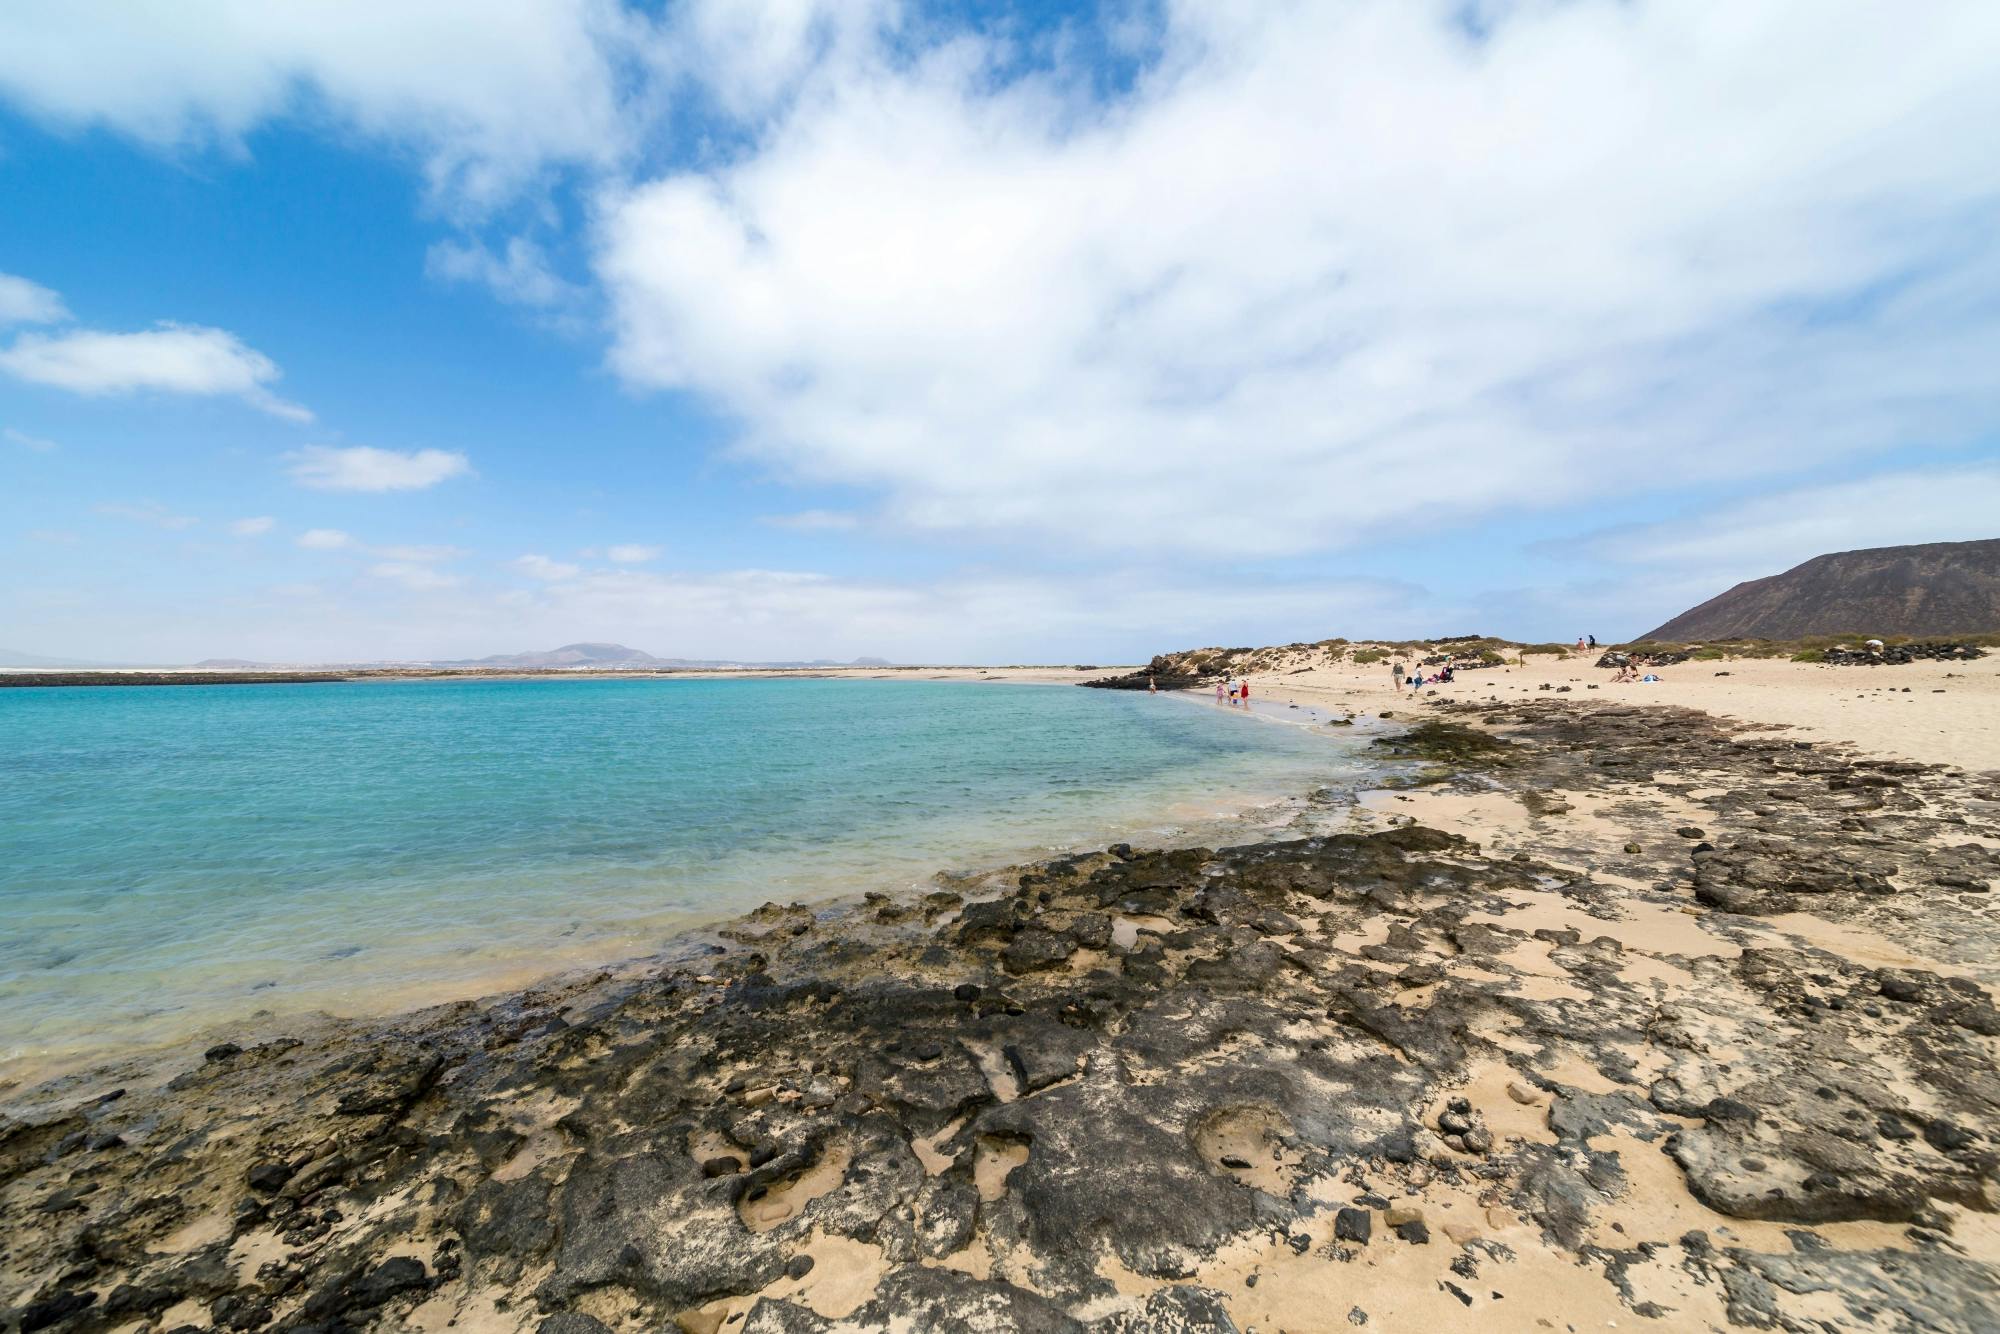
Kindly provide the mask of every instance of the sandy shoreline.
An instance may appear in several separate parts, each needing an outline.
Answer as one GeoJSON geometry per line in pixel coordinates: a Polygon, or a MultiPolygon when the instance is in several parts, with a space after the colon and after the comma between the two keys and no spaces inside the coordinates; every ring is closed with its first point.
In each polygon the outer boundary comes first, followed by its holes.
{"type": "Polygon", "coordinates": [[[1998,667],[1988,658],[1965,667],[1825,668],[1770,662],[1681,664],[1657,687],[1618,687],[1573,661],[1473,672],[1422,705],[1389,689],[1386,666],[1253,675],[1260,705],[1450,721],[1406,734],[1403,781],[1327,805],[1317,837],[1221,853],[1116,851],[964,878],[927,895],[761,912],[688,938],[689,955],[412,1014],[239,1043],[158,1083],[48,1121],[0,1127],[0,1200],[6,1223],[0,1308],[76,1301],[75,1328],[164,1328],[262,1312],[277,1326],[532,1329],[551,1334],[660,1327],[759,1334],[886,1328],[1310,1330],[1369,1328],[1984,1328],[2000,1276],[1996,980],[2000,982],[2000,777],[1993,744],[1998,667]],[[86,1266],[55,1259],[84,1226],[104,1241],[86,1266]]]}
{"type": "MultiPolygon", "coordinates": [[[[464,1001],[486,1001],[540,987],[567,986],[586,976],[631,976],[678,959],[739,916],[740,907],[706,911],[688,910],[659,925],[665,945],[637,949],[602,940],[579,947],[556,941],[534,962],[514,961],[471,976],[357,992],[344,1003],[326,1008],[301,1008],[269,994],[245,1002],[241,1013],[194,1022],[168,1040],[0,1059],[0,1114],[25,1110],[18,1100],[41,1085],[67,1089],[77,1082],[148,1083],[156,1071],[178,1069],[208,1046],[227,1038],[242,1042],[332,1028],[350,1021],[409,1013],[464,1001]]],[[[1257,790],[1205,792],[1200,798],[1160,811],[1156,822],[1181,830],[1173,838],[1150,837],[1148,846],[1182,846],[1205,837],[1234,843],[1285,835],[1307,804],[1308,792],[1257,790]]],[[[788,670],[777,674],[795,677],[845,676],[853,679],[979,681],[990,671],[999,684],[1075,684],[1054,668],[985,669],[967,668],[906,673],[860,668],[844,673],[788,670]]],[[[844,913],[869,895],[922,893],[926,886],[885,877],[790,896],[820,912],[844,913]]],[[[1334,715],[1308,702],[1293,712],[1277,701],[1263,701],[1242,724],[1311,727],[1334,715]]],[[[1206,700],[1161,693],[1162,707],[1200,707],[1206,700]]],[[[760,672],[673,673],[730,680],[772,674],[760,672]]],[[[1358,728],[1362,740],[1394,725],[1358,728]]],[[[931,880],[950,879],[951,871],[938,867],[931,880]]],[[[1351,734],[1328,733],[1344,741],[1351,734]]]]}

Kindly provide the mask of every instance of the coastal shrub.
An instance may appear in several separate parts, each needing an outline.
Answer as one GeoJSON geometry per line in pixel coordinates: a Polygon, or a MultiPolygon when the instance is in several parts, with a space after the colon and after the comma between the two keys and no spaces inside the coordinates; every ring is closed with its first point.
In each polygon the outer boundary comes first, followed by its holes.
{"type": "Polygon", "coordinates": [[[1728,655],[1723,649],[1715,647],[1707,647],[1693,653],[1690,660],[1697,661],[1717,661],[1725,659],[1728,655]]]}
{"type": "Polygon", "coordinates": [[[1390,655],[1388,650],[1376,648],[1358,649],[1349,654],[1351,662],[1362,665],[1367,665],[1376,663],[1386,660],[1390,655]]]}
{"type": "Polygon", "coordinates": [[[1568,656],[1569,646],[1555,643],[1523,644],[1519,651],[1523,660],[1532,655],[1542,655],[1560,657],[1568,656]]]}
{"type": "Polygon", "coordinates": [[[1810,648],[1794,653],[1791,657],[1791,661],[1805,663],[1819,663],[1825,661],[1825,650],[1817,648],[1810,648]]]}

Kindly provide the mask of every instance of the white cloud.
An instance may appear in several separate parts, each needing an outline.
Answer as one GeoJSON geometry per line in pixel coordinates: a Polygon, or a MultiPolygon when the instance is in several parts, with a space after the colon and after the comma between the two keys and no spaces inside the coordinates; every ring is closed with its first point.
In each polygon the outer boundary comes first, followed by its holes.
{"type": "Polygon", "coordinates": [[[612,562],[623,564],[638,564],[653,561],[662,554],[664,548],[654,545],[628,544],[616,544],[606,548],[605,557],[612,562]]]}
{"type": "Polygon", "coordinates": [[[519,236],[510,238],[499,254],[479,242],[437,242],[426,254],[426,272],[435,279],[483,286],[508,303],[544,310],[573,307],[584,299],[585,289],[555,274],[539,244],[519,236]]]}
{"type": "Polygon", "coordinates": [[[791,513],[764,516],[762,521],[770,526],[805,532],[822,532],[849,531],[857,528],[860,522],[859,517],[851,512],[821,509],[813,509],[791,513]]]}
{"type": "Polygon", "coordinates": [[[254,537],[264,535],[272,531],[275,526],[276,519],[266,516],[244,518],[233,521],[229,526],[230,534],[240,537],[254,537]]]}
{"type": "Polygon", "coordinates": [[[1665,567],[1730,583],[1777,573],[1814,556],[1851,549],[1934,542],[2000,538],[2000,463],[1966,467],[1914,470],[1784,491],[1732,504],[1696,516],[1608,530],[1588,537],[1577,549],[1596,559],[1626,565],[1665,567]]]}
{"type": "Polygon", "coordinates": [[[0,272],[0,326],[28,323],[57,323],[71,318],[58,293],[21,277],[0,272]]]}
{"type": "Polygon", "coordinates": [[[466,554],[462,549],[449,545],[394,544],[370,548],[372,554],[393,562],[436,563],[456,559],[466,554]]]}
{"type": "Polygon", "coordinates": [[[559,582],[577,578],[581,573],[581,567],[575,564],[556,561],[543,554],[524,554],[510,563],[516,570],[534,579],[547,582],[559,582]]]}
{"type": "Polygon", "coordinates": [[[790,477],[878,490],[885,520],[913,528],[1226,557],[1311,553],[1516,511],[1785,473],[1898,445],[1965,443],[2000,422],[2000,236],[1980,221],[2000,197],[2000,162],[1966,126],[2000,123],[2000,10],[1975,0],[1926,5],[1924,23],[1879,4],[1540,4],[1491,7],[1484,39],[1469,33],[1458,6],[1377,3],[1167,7],[1158,61],[1111,103],[1093,101],[1082,65],[1014,78],[997,43],[968,36],[925,49],[907,29],[871,41],[826,31],[810,5],[748,42],[768,87],[744,105],[744,147],[600,196],[597,268],[613,310],[612,365],[635,386],[695,391],[745,425],[741,449],[790,477]]]}
{"type": "Polygon", "coordinates": [[[336,550],[353,546],[353,540],[349,534],[336,529],[315,528],[302,533],[296,540],[296,545],[302,548],[313,550],[336,550]]]}
{"type": "Polygon", "coordinates": [[[422,489],[472,471],[464,453],[434,449],[400,452],[364,446],[344,448],[310,446],[286,456],[294,461],[290,474],[302,485],[319,490],[370,492],[422,489]]]}
{"type": "Polygon", "coordinates": [[[52,452],[58,448],[57,442],[9,427],[0,431],[0,437],[11,443],[35,452],[52,452]]]}
{"type": "Polygon", "coordinates": [[[413,591],[433,591],[456,587],[464,583],[461,577],[440,571],[427,564],[404,561],[392,561],[375,564],[368,569],[373,577],[396,583],[413,591]]]}
{"type": "Polygon", "coordinates": [[[176,513],[158,501],[148,500],[140,503],[106,503],[95,506],[95,513],[174,531],[184,530],[196,526],[200,521],[196,517],[176,513]]]}
{"type": "Polygon", "coordinates": [[[23,334],[0,353],[0,370],[24,380],[83,394],[114,394],[145,390],[182,394],[235,396],[268,413],[294,421],[312,420],[307,409],[274,396],[268,386],[281,376],[277,365],[224,330],[164,322],[149,330],[129,333],[77,330],[55,335],[23,334]]]}
{"type": "Polygon", "coordinates": [[[0,94],[45,121],[67,126],[103,126],[156,146],[236,145],[262,120],[289,115],[328,123],[416,152],[437,195],[472,207],[492,203],[550,163],[609,164],[630,149],[633,119],[620,104],[621,71],[645,25],[611,0],[562,0],[495,4],[488,0],[289,0],[206,0],[195,15],[179,6],[131,6],[112,0],[25,0],[0,7],[0,94]]]}

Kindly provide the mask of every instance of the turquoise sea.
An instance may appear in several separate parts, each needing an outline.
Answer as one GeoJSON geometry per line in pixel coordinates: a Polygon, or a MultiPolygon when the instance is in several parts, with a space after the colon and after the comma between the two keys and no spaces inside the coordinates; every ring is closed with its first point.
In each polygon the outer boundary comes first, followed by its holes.
{"type": "Polygon", "coordinates": [[[1012,684],[790,678],[477,680],[300,685],[0,689],[0,1074],[185,1036],[259,1013],[368,1012],[518,984],[556,970],[654,953],[689,924],[778,901],[923,885],[938,870],[972,870],[1108,841],[1247,836],[1232,812],[1359,772],[1358,743],[1177,697],[1012,684]]]}

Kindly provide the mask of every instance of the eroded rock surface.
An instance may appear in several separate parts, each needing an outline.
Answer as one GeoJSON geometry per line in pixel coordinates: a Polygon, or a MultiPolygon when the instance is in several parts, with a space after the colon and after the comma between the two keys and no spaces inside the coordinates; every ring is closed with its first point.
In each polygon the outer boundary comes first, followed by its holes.
{"type": "Polygon", "coordinates": [[[0,1122],[0,1298],[6,1330],[436,1328],[693,1331],[1326,1329],[1485,1317],[1644,1328],[1992,1329],[2000,1175],[1992,882],[2000,876],[1994,778],[1856,760],[1687,712],[1544,703],[1468,707],[1399,743],[1430,791],[1468,802],[1518,796],[1522,833],[1508,849],[1357,807],[1319,810],[1313,836],[1220,850],[1104,851],[826,912],[773,906],[726,928],[692,961],[225,1051],[119,1096],[85,1078],[14,1100],[34,1111],[0,1122]]]}

